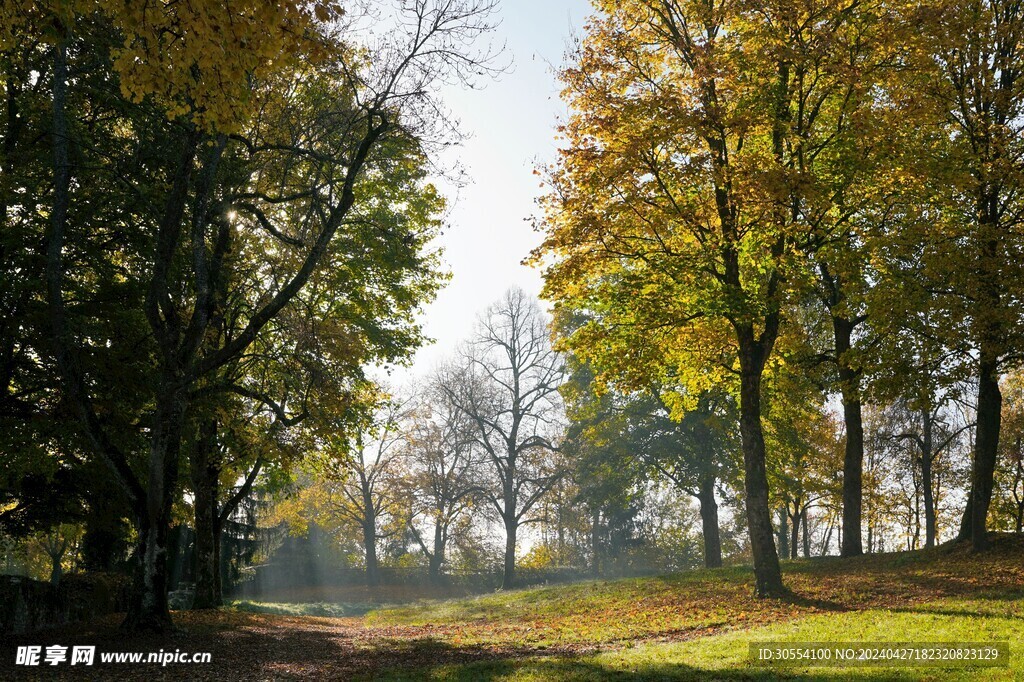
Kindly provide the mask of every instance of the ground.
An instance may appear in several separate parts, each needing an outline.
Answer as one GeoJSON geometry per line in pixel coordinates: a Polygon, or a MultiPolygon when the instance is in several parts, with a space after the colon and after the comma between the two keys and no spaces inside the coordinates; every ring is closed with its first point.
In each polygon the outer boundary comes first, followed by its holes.
{"type": "Polygon", "coordinates": [[[782,600],[753,599],[750,570],[740,567],[652,578],[589,582],[392,607],[375,607],[380,594],[366,593],[343,605],[319,601],[302,604],[244,603],[222,611],[174,614],[180,631],[172,636],[125,638],[116,631],[116,619],[97,621],[88,626],[15,637],[4,649],[0,678],[83,678],[82,667],[14,668],[14,649],[19,644],[95,644],[98,651],[154,651],[211,652],[211,664],[110,664],[87,669],[97,679],[164,679],[619,680],[791,679],[810,680],[883,679],[1024,679],[1024,537],[1001,536],[992,552],[976,557],[959,545],[906,554],[878,555],[849,560],[822,559],[784,563],[785,577],[794,595],[782,600]],[[747,660],[749,642],[767,640],[827,642],[874,641],[966,642],[1009,641],[1012,667],[981,669],[766,668],[753,666],[747,660]],[[284,613],[361,613],[343,617],[280,615],[284,613]]]}

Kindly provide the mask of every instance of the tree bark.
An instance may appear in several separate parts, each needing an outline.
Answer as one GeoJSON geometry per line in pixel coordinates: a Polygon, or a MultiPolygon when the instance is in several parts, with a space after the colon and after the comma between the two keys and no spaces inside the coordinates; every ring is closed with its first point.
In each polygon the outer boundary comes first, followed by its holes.
{"type": "Polygon", "coordinates": [[[785,508],[778,509],[779,525],[777,533],[777,544],[780,557],[788,557],[789,551],[789,543],[788,514],[785,508]]]}
{"type": "Polygon", "coordinates": [[[135,571],[129,606],[122,628],[130,632],[149,631],[157,633],[169,632],[173,626],[169,611],[167,593],[166,551],[168,527],[157,520],[146,519],[139,523],[139,537],[136,548],[137,558],[135,564],[135,571]]]}
{"type": "Polygon", "coordinates": [[[803,507],[801,514],[802,533],[803,551],[804,558],[810,559],[811,555],[810,540],[809,528],[808,511],[807,507],[803,507]]]}
{"type": "Polygon", "coordinates": [[[745,474],[746,512],[754,564],[756,594],[761,597],[782,595],[785,591],[782,581],[779,559],[774,541],[769,503],[765,445],[761,419],[761,374],[764,364],[755,356],[756,351],[741,345],[741,386],[740,425],[745,474]]]}
{"type": "Polygon", "coordinates": [[[442,523],[439,521],[435,523],[433,551],[429,556],[429,562],[428,569],[430,582],[435,585],[441,584],[441,567],[444,561],[445,553],[445,535],[442,523]]]}
{"type": "Polygon", "coordinates": [[[162,633],[171,630],[173,626],[168,608],[167,543],[173,503],[177,492],[179,454],[186,402],[179,378],[166,371],[159,388],[150,447],[145,515],[139,521],[139,539],[136,552],[136,570],[132,598],[122,627],[132,632],[147,631],[162,633]]]}
{"type": "Polygon", "coordinates": [[[830,513],[829,521],[824,534],[820,548],[819,556],[826,556],[829,549],[834,523],[832,516],[830,513]]]}
{"type": "Polygon", "coordinates": [[[934,500],[933,475],[934,445],[934,436],[933,431],[934,425],[930,408],[925,408],[922,412],[923,425],[921,463],[922,486],[925,520],[925,547],[930,548],[935,545],[937,533],[937,521],[934,500]]]}
{"type": "Polygon", "coordinates": [[[972,470],[970,531],[973,550],[977,552],[987,550],[990,544],[987,533],[987,518],[993,490],[994,474],[998,453],[998,443],[1001,421],[1002,396],[998,381],[997,362],[991,352],[984,345],[981,351],[982,361],[980,365],[975,454],[972,470]]]}
{"type": "Polygon", "coordinates": [[[794,559],[798,558],[801,523],[800,507],[799,503],[794,503],[794,514],[791,518],[791,533],[789,558],[794,559]]]}
{"type": "Polygon", "coordinates": [[[376,516],[372,498],[371,491],[364,487],[363,494],[365,514],[363,524],[363,538],[365,557],[365,579],[368,586],[374,587],[380,584],[376,541],[377,537],[376,516]]]}
{"type": "Polygon", "coordinates": [[[220,607],[218,584],[220,571],[217,550],[218,519],[217,500],[220,472],[219,464],[216,460],[216,442],[217,424],[214,419],[203,424],[201,433],[190,461],[194,495],[195,561],[195,590],[192,608],[196,610],[220,607]]]}
{"type": "Polygon", "coordinates": [[[849,366],[848,359],[854,325],[842,318],[833,317],[833,321],[841,387],[846,437],[843,470],[842,496],[843,502],[843,526],[841,556],[846,557],[857,556],[863,554],[862,535],[862,509],[864,441],[861,404],[859,394],[859,372],[849,366]]]}
{"type": "Polygon", "coordinates": [[[373,587],[377,586],[380,582],[376,545],[375,531],[368,526],[364,530],[365,570],[365,580],[367,585],[373,587]]]}
{"type": "Polygon", "coordinates": [[[62,560],[66,549],[60,549],[60,552],[55,551],[50,553],[49,556],[51,563],[50,584],[54,586],[59,586],[63,573],[62,560]]]}
{"type": "Polygon", "coordinates": [[[505,590],[510,589],[514,586],[515,578],[515,569],[517,538],[518,524],[517,520],[509,514],[506,514],[505,522],[506,538],[504,557],[503,573],[501,589],[505,590]]]}
{"type": "Polygon", "coordinates": [[[1018,436],[1016,443],[1015,452],[1017,457],[1014,472],[1014,477],[1011,489],[1016,511],[1015,516],[1015,533],[1021,533],[1024,526],[1024,496],[1018,495],[1018,490],[1024,480],[1024,458],[1022,458],[1022,439],[1018,436]]]}
{"type": "Polygon", "coordinates": [[[722,554],[718,512],[718,505],[715,499],[715,476],[710,474],[702,479],[698,497],[702,527],[704,550],[704,564],[706,568],[717,568],[722,566],[722,554]]]}

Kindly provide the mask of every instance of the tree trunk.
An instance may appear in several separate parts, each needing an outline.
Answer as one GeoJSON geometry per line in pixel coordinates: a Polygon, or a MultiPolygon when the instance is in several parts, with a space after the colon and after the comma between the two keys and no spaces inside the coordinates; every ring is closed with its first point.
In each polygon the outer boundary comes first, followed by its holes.
{"type": "MultiPolygon", "coordinates": [[[[910,538],[910,546],[906,549],[913,550],[917,549],[921,542],[921,484],[915,480],[913,486],[913,509],[911,509],[913,521],[913,537],[910,538]]],[[[916,473],[914,473],[914,479],[916,479],[916,473]]]]}
{"type": "MultiPolygon", "coordinates": [[[[971,538],[971,529],[973,514],[973,485],[968,491],[968,495],[961,521],[960,527],[956,539],[958,541],[969,541],[971,538]]],[[[973,461],[972,466],[973,469],[973,461]]]]}
{"type": "Polygon", "coordinates": [[[173,626],[168,608],[167,587],[167,543],[168,525],[158,520],[148,519],[139,522],[139,536],[136,548],[135,572],[128,610],[122,628],[131,632],[149,631],[157,633],[169,632],[173,626]]]}
{"type": "MultiPolygon", "coordinates": [[[[502,500],[503,504],[502,515],[506,536],[501,589],[505,590],[510,589],[514,586],[517,539],[519,520],[516,515],[518,495],[514,483],[517,478],[517,468],[515,442],[515,434],[508,444],[508,456],[506,460],[506,468],[502,482],[502,500]]],[[[514,426],[513,432],[517,431],[514,426]]]]}
{"type": "Polygon", "coordinates": [[[365,579],[367,585],[373,587],[379,585],[380,581],[376,548],[376,521],[371,514],[367,519],[363,527],[363,538],[365,554],[365,579]]]}
{"type": "Polygon", "coordinates": [[[922,487],[925,521],[925,548],[931,548],[936,544],[937,522],[934,500],[933,473],[932,469],[934,456],[933,449],[933,421],[930,408],[926,408],[922,412],[924,430],[922,439],[923,449],[921,456],[921,465],[922,487]]]}
{"type": "Polygon", "coordinates": [[[445,551],[445,534],[441,522],[436,522],[434,530],[434,538],[433,551],[429,558],[429,564],[428,569],[430,582],[435,585],[441,584],[441,567],[444,561],[445,551]]]}
{"type": "Polygon", "coordinates": [[[828,524],[822,540],[819,556],[826,556],[829,549],[834,523],[831,513],[830,515],[828,524]]]}
{"type": "Polygon", "coordinates": [[[790,549],[789,558],[794,559],[798,558],[800,533],[800,525],[801,517],[799,511],[800,507],[799,503],[794,503],[795,513],[790,517],[791,525],[790,549]]]}
{"type": "Polygon", "coordinates": [[[854,326],[844,319],[833,316],[833,325],[836,335],[836,349],[839,359],[839,372],[843,395],[843,420],[846,426],[846,449],[843,459],[843,546],[840,551],[840,556],[860,556],[864,551],[860,539],[863,496],[864,458],[864,427],[861,417],[859,373],[848,366],[847,360],[854,326]]]}
{"type": "Polygon", "coordinates": [[[514,586],[518,522],[512,517],[507,514],[505,519],[506,541],[501,589],[505,590],[510,589],[514,586]]]}
{"type": "Polygon", "coordinates": [[[195,590],[192,608],[196,610],[220,607],[217,585],[219,581],[219,565],[217,553],[217,501],[220,470],[216,455],[216,442],[217,424],[214,419],[204,423],[190,460],[194,497],[195,559],[195,590]]]}
{"type": "Polygon", "coordinates": [[[1018,435],[1015,446],[1016,460],[1014,472],[1014,478],[1012,484],[1011,489],[1016,511],[1015,518],[1015,532],[1021,533],[1024,526],[1024,495],[1019,495],[1017,491],[1024,480],[1024,456],[1022,456],[1022,439],[1018,435]]]}
{"type": "Polygon", "coordinates": [[[599,535],[600,531],[600,512],[595,510],[592,514],[590,536],[592,552],[592,573],[595,578],[601,575],[601,544],[599,535]]]}
{"type": "Polygon", "coordinates": [[[375,532],[369,527],[364,527],[364,534],[365,566],[365,576],[366,584],[371,587],[379,585],[380,581],[377,556],[376,551],[375,532]]]}
{"type": "Polygon", "coordinates": [[[779,509],[779,527],[777,535],[778,537],[779,556],[788,558],[789,554],[789,539],[790,535],[789,528],[789,518],[787,509],[784,507],[779,509]]]}
{"type": "Polygon", "coordinates": [[[148,468],[148,485],[145,500],[145,513],[139,520],[139,536],[136,553],[136,571],[129,608],[121,628],[132,632],[147,631],[162,633],[170,631],[173,627],[168,607],[167,552],[172,507],[177,495],[178,469],[182,431],[186,402],[179,378],[168,371],[157,390],[158,399],[153,421],[154,427],[151,439],[148,468]]]}
{"type": "Polygon", "coordinates": [[[746,512],[754,565],[756,594],[761,597],[780,595],[784,593],[779,560],[774,541],[769,503],[765,445],[761,417],[761,376],[763,369],[762,350],[751,348],[748,340],[740,347],[741,376],[740,425],[745,474],[746,512]]]}
{"type": "Polygon", "coordinates": [[[801,513],[802,530],[803,552],[804,558],[809,559],[811,556],[810,539],[809,529],[808,510],[805,506],[801,513]]]}
{"type": "Polygon", "coordinates": [[[63,572],[62,565],[62,560],[64,552],[50,554],[51,563],[50,584],[54,586],[58,586],[61,580],[63,572]]]}
{"type": "Polygon", "coordinates": [[[715,476],[710,474],[705,476],[702,480],[698,498],[701,518],[704,549],[704,563],[706,568],[717,568],[722,566],[722,554],[717,503],[715,499],[715,476]]]}
{"type": "Polygon", "coordinates": [[[864,439],[859,385],[860,373],[849,365],[849,354],[852,344],[852,335],[855,325],[852,321],[833,314],[832,318],[839,377],[841,389],[846,435],[842,485],[843,513],[843,541],[840,553],[843,557],[857,556],[863,553],[862,538],[862,502],[864,439]]]}
{"type": "Polygon", "coordinates": [[[971,490],[971,522],[970,531],[973,551],[985,551],[989,546],[987,531],[987,518],[993,490],[994,473],[998,454],[998,443],[1001,421],[1002,396],[998,381],[997,362],[990,350],[983,345],[981,351],[982,361],[980,366],[975,449],[975,455],[972,469],[971,490]]]}

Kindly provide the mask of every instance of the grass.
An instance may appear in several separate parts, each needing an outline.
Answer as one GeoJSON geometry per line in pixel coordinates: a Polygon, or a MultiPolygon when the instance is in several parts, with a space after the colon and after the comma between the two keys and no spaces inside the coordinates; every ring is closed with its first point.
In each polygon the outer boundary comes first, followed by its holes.
{"type": "MultiPolygon", "coordinates": [[[[177,630],[169,635],[123,635],[116,615],[51,631],[10,637],[0,653],[0,679],[23,678],[26,671],[13,665],[17,645],[95,645],[98,652],[171,650],[211,652],[213,663],[201,667],[180,665],[160,669],[99,664],[89,673],[100,679],[328,679],[548,681],[595,682],[605,680],[999,680],[1024,679],[1024,536],[999,536],[992,551],[976,556],[960,545],[905,554],[873,555],[850,560],[822,559],[784,563],[784,579],[792,592],[786,599],[755,600],[749,568],[731,568],[650,578],[584,582],[447,600],[433,599],[397,606],[381,606],[421,596],[416,589],[303,590],[274,594],[227,609],[174,613],[177,630]],[[750,641],[860,642],[975,642],[988,640],[1011,643],[1011,667],[990,669],[914,668],[767,668],[747,660],[750,641]]],[[[49,678],[80,679],[80,669],[45,670],[49,678]]]]}
{"type": "Polygon", "coordinates": [[[369,603],[319,602],[310,602],[294,603],[239,600],[230,602],[227,607],[238,611],[291,616],[309,616],[339,618],[363,615],[379,606],[379,604],[369,603]]]}
{"type": "Polygon", "coordinates": [[[371,611],[364,620],[368,626],[405,626],[429,630],[443,625],[450,645],[495,649],[498,655],[493,660],[384,672],[380,680],[548,680],[859,679],[1024,679],[1024,662],[1019,644],[1024,641],[1024,539],[1010,536],[999,538],[995,552],[980,556],[969,555],[964,547],[945,547],[908,554],[877,555],[850,560],[831,559],[789,562],[783,566],[792,595],[784,600],[754,600],[749,570],[723,569],[656,578],[590,582],[371,611]],[[902,641],[937,642],[1010,641],[1012,667],[980,669],[924,668],[764,668],[747,661],[750,641],[798,642],[902,641]]]}
{"type": "Polygon", "coordinates": [[[376,678],[388,680],[513,680],[519,682],[550,680],[581,682],[604,680],[762,680],[785,679],[816,680],[912,680],[931,679],[954,680],[1011,680],[1024,678],[1020,644],[1024,639],[1024,600],[1013,600],[997,606],[981,602],[979,615],[965,615],[956,611],[973,607],[963,602],[938,602],[904,611],[875,609],[837,614],[818,615],[746,630],[736,630],[683,642],[646,644],[577,657],[538,657],[490,661],[409,671],[393,671],[376,678]],[[757,667],[747,660],[750,641],[815,642],[891,641],[895,638],[904,641],[1007,641],[1011,642],[1011,668],[857,668],[853,667],[777,668],[757,667]],[[945,611],[951,605],[954,612],[945,611]]]}
{"type": "Polygon", "coordinates": [[[258,598],[244,598],[231,601],[227,604],[228,608],[238,611],[290,616],[347,617],[361,616],[382,606],[420,601],[427,597],[437,600],[464,596],[470,593],[467,587],[455,586],[384,585],[372,587],[361,585],[344,585],[281,589],[260,594],[258,598]]]}

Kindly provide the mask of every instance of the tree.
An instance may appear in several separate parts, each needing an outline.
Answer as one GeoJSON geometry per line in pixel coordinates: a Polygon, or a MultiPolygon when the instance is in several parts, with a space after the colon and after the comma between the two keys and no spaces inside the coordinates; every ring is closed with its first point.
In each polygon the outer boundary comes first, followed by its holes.
{"type": "Polygon", "coordinates": [[[614,394],[595,395],[593,372],[570,354],[567,359],[568,378],[560,390],[566,405],[568,424],[561,448],[563,454],[569,465],[567,475],[578,491],[571,504],[579,504],[589,519],[589,542],[591,570],[595,576],[604,575],[610,566],[637,538],[638,516],[643,512],[647,480],[650,467],[639,457],[623,426],[622,413],[614,410],[614,394]]]}
{"type": "Polygon", "coordinates": [[[1005,377],[1001,392],[1005,398],[1003,404],[1002,427],[1004,435],[1001,439],[999,464],[996,491],[995,511],[1002,527],[1021,533],[1024,528],[1024,378],[1018,370],[1005,377]]]}
{"type": "Polygon", "coordinates": [[[810,557],[810,510],[829,494],[829,489],[843,469],[841,460],[837,456],[840,451],[839,427],[834,418],[825,408],[823,395],[806,376],[784,371],[769,377],[768,390],[770,397],[765,415],[766,439],[769,446],[768,468],[774,501],[780,507],[779,544],[784,557],[797,558],[801,545],[801,532],[804,557],[810,557]]]}
{"type": "Polygon", "coordinates": [[[328,477],[326,507],[337,516],[347,520],[359,529],[363,546],[366,584],[373,587],[379,584],[378,540],[388,536],[384,529],[384,520],[388,517],[402,516],[402,524],[393,524],[403,531],[407,518],[401,510],[400,481],[408,451],[403,429],[408,425],[409,404],[391,399],[385,399],[366,424],[345,435],[337,434],[329,438],[325,473],[328,477]]]}
{"type": "Polygon", "coordinates": [[[451,537],[467,527],[459,522],[475,507],[484,485],[480,471],[481,462],[476,449],[475,424],[449,400],[439,379],[435,377],[421,393],[413,412],[408,435],[408,480],[414,505],[409,523],[414,539],[428,561],[428,571],[431,582],[439,585],[451,537]],[[421,531],[420,524],[425,524],[427,532],[421,531]]]}
{"type": "Polygon", "coordinates": [[[924,166],[917,185],[923,188],[924,210],[910,238],[918,242],[919,273],[936,297],[936,309],[953,323],[941,329],[949,344],[973,363],[978,388],[971,489],[959,535],[979,551],[988,548],[987,521],[999,448],[1001,406],[1000,375],[1020,362],[1023,322],[1018,304],[1022,247],[1019,228],[1024,211],[1020,196],[1024,158],[1021,130],[1024,101],[1024,75],[1019,68],[1024,32],[1024,10],[1016,2],[979,0],[967,3],[942,3],[919,9],[913,19],[920,29],[917,69],[900,101],[905,108],[927,116],[927,127],[937,131],[934,144],[922,146],[916,155],[924,166]]]}
{"type": "Polygon", "coordinates": [[[570,425],[566,438],[567,446],[581,460],[580,465],[589,471],[603,462],[614,469],[620,477],[627,472],[644,481],[652,474],[662,477],[679,491],[698,500],[701,517],[705,567],[715,568],[723,565],[716,488],[734,473],[735,433],[735,406],[730,396],[721,391],[709,391],[697,399],[696,406],[679,419],[673,419],[671,408],[664,403],[665,395],[673,392],[652,385],[647,391],[626,395],[610,390],[601,390],[590,368],[570,357],[571,376],[561,390],[567,402],[570,425]]]}
{"type": "Polygon", "coordinates": [[[222,538],[224,529],[245,499],[249,496],[260,475],[272,464],[284,469],[298,457],[295,446],[285,437],[286,427],[275,415],[267,415],[261,410],[241,422],[208,419],[201,422],[188,454],[190,481],[193,492],[195,583],[192,609],[216,608],[222,604],[222,538]]]}
{"type": "Polygon", "coordinates": [[[55,528],[40,536],[36,541],[51,561],[50,583],[55,586],[59,585],[64,571],[65,557],[68,551],[72,549],[72,555],[77,554],[78,548],[81,538],[81,528],[65,524],[55,528]]]}
{"type": "MultiPolygon", "coordinates": [[[[162,631],[170,627],[163,556],[188,420],[192,419],[193,392],[216,380],[221,371],[249,349],[333,255],[355,273],[355,263],[389,262],[394,283],[416,278],[411,297],[396,296],[387,284],[353,281],[340,293],[368,320],[382,297],[404,316],[433,288],[436,272],[422,250],[430,235],[416,232],[417,226],[376,224],[365,187],[424,163],[424,138],[432,133],[432,88],[440,81],[487,71],[486,56],[470,54],[472,39],[487,29],[491,2],[403,2],[401,18],[368,58],[357,42],[376,40],[353,32],[354,20],[332,3],[245,3],[222,6],[162,5],[153,11],[112,5],[93,15],[69,3],[41,4],[24,14],[19,3],[4,3],[0,50],[33,40],[37,32],[53,42],[52,67],[43,73],[51,91],[52,194],[45,270],[53,353],[62,387],[94,455],[105,461],[131,503],[138,530],[138,573],[126,627],[162,631]],[[142,352],[133,352],[143,366],[135,383],[145,408],[122,412],[127,423],[143,424],[148,444],[142,457],[104,423],[94,379],[108,369],[91,360],[84,323],[94,312],[69,304],[73,287],[104,281],[112,263],[120,266],[133,296],[125,300],[147,330],[142,352]],[[93,50],[106,51],[104,94],[117,102],[115,122],[103,128],[118,145],[87,146],[74,102],[85,84],[79,71],[68,69],[69,60],[93,50]],[[98,207],[116,215],[124,259],[92,243],[88,214],[98,207]],[[228,338],[209,344],[221,310],[217,293],[229,281],[227,299],[248,299],[228,338]],[[254,287],[233,278],[232,255],[242,248],[260,256],[254,287]],[[98,204],[92,202],[104,181],[120,188],[98,204]],[[93,257],[71,269],[67,263],[85,251],[93,257]],[[386,291],[383,297],[363,296],[370,289],[386,291]]],[[[112,338],[112,345],[135,344],[136,334],[112,338]]],[[[398,332],[397,346],[417,336],[398,332]]]]}
{"type": "MultiPolygon", "coordinates": [[[[378,244],[382,258],[362,261],[354,272],[350,252],[342,250],[325,254],[324,261],[292,303],[264,328],[250,350],[224,366],[192,393],[196,412],[225,413],[222,403],[234,399],[239,419],[245,420],[262,411],[271,420],[273,428],[293,427],[313,414],[315,419],[330,421],[337,430],[345,430],[346,416],[360,413],[355,404],[364,394],[365,366],[399,362],[421,341],[420,328],[409,321],[416,303],[432,295],[438,284],[435,255],[426,251],[426,243],[440,226],[437,216],[445,204],[425,176],[426,170],[415,144],[402,140],[388,142],[385,166],[368,165],[367,180],[357,185],[364,201],[353,207],[349,220],[385,237],[378,244]],[[337,296],[357,282],[390,282],[387,288],[367,286],[358,297],[337,296]],[[378,172],[386,176],[386,182],[375,176],[378,172]]],[[[216,584],[208,588],[204,576],[217,576],[216,536],[220,517],[228,518],[234,507],[227,503],[216,516],[207,501],[216,500],[216,488],[223,466],[199,437],[190,454],[192,472],[205,480],[209,493],[196,496],[197,560],[209,570],[198,571],[194,605],[218,604],[216,584]]],[[[258,290],[263,275],[262,251],[246,249],[233,259],[231,281],[222,285],[207,346],[220,349],[241,331],[236,320],[245,320],[251,301],[245,297],[228,297],[232,289],[258,290]]],[[[297,105],[313,105],[313,113],[330,106],[327,74],[311,74],[307,83],[310,91],[293,94],[297,105]]],[[[237,198],[250,188],[233,189],[230,205],[238,220],[269,221],[253,197],[237,198]]],[[[252,467],[243,479],[250,481],[268,459],[266,452],[251,458],[252,467]]],[[[273,126],[271,114],[264,114],[263,122],[270,130],[289,129],[287,119],[273,126]]],[[[285,212],[277,229],[292,232],[291,215],[285,212]]],[[[270,234],[265,241],[270,250],[283,236],[270,234]]],[[[353,247],[356,229],[345,235],[353,247]]],[[[205,484],[192,480],[197,492],[205,484]]]]}
{"type": "Polygon", "coordinates": [[[879,4],[848,6],[832,3],[720,5],[674,0],[638,0],[626,3],[598,2],[604,16],[592,22],[574,67],[565,71],[566,97],[575,111],[564,131],[570,143],[551,175],[552,190],[546,202],[546,240],[535,258],[555,257],[546,274],[545,295],[561,305],[594,312],[596,317],[565,342],[608,377],[630,388],[654,377],[679,382],[693,397],[714,385],[734,381],[739,404],[746,508],[758,595],[779,594],[784,590],[772,533],[762,422],[762,377],[773,358],[787,306],[810,282],[809,260],[834,231],[847,229],[840,217],[853,210],[839,201],[857,177],[859,116],[873,100],[873,80],[859,75],[873,48],[886,42],[887,18],[879,4]]]}
{"type": "Polygon", "coordinates": [[[917,410],[910,410],[908,406],[902,405],[901,421],[912,428],[890,435],[894,439],[910,441],[917,448],[917,455],[912,459],[920,471],[920,484],[923,500],[923,508],[925,523],[925,547],[932,547],[936,544],[938,531],[937,524],[937,512],[935,500],[935,483],[933,473],[936,462],[947,450],[956,445],[958,438],[968,429],[974,427],[973,421],[958,427],[950,418],[953,414],[949,409],[950,399],[946,396],[936,396],[932,399],[921,403],[917,410]],[[919,424],[912,423],[919,420],[919,424]]]}
{"type": "Polygon", "coordinates": [[[556,447],[562,407],[557,391],[563,379],[563,362],[550,346],[545,320],[537,302],[520,289],[512,289],[486,311],[457,365],[450,365],[442,371],[441,385],[448,399],[473,422],[475,442],[483,452],[493,478],[483,494],[500,517],[506,535],[502,588],[509,589],[514,585],[517,539],[520,527],[537,520],[529,515],[539,500],[563,473],[552,466],[552,454],[556,447]]]}

